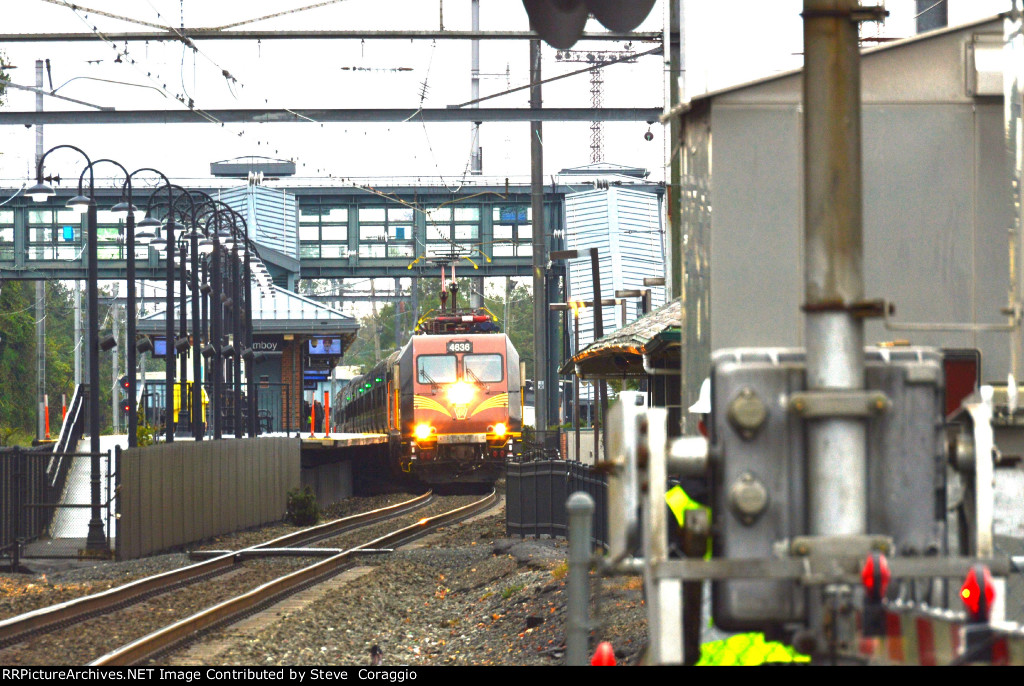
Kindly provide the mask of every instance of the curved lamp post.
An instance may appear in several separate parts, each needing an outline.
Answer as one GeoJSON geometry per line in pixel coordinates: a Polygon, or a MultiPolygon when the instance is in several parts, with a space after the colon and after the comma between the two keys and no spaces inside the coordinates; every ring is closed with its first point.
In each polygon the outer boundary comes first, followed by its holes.
{"type": "Polygon", "coordinates": [[[205,236],[201,233],[196,215],[194,210],[190,223],[191,227],[187,235],[190,261],[190,273],[192,344],[193,378],[191,400],[192,411],[191,416],[191,422],[193,438],[197,441],[202,441],[205,431],[205,424],[203,415],[202,392],[201,342],[202,330],[200,326],[200,288],[198,279],[199,265],[199,244],[201,236],[205,241],[205,236]]]}
{"type": "Polygon", "coordinates": [[[133,204],[133,197],[130,174],[125,167],[116,161],[108,158],[94,160],[81,174],[79,180],[79,197],[82,197],[82,188],[86,170],[92,173],[93,168],[100,163],[110,163],[119,168],[125,176],[121,201],[111,208],[111,212],[125,215],[126,276],[127,284],[127,307],[129,314],[127,318],[127,361],[129,385],[127,391],[129,399],[128,436],[128,447],[137,447],[137,427],[138,423],[136,403],[136,383],[137,351],[135,346],[136,328],[135,312],[137,307],[135,285],[135,218],[134,214],[137,209],[133,204]]]}
{"type": "Polygon", "coordinates": [[[231,360],[230,364],[232,387],[233,434],[236,438],[244,433],[243,428],[240,363],[241,327],[240,279],[238,253],[239,242],[237,224],[232,220],[229,235],[220,239],[228,261],[224,268],[230,271],[229,277],[230,293],[222,293],[221,298],[230,322],[230,342],[223,350],[223,355],[231,360]]]}
{"type": "MultiPolygon", "coordinates": [[[[133,194],[131,180],[135,175],[146,172],[159,176],[167,187],[171,185],[169,179],[160,171],[152,168],[144,167],[129,173],[121,166],[126,176],[121,196],[127,201],[119,203],[110,210],[115,213],[126,212],[126,244],[128,248],[126,258],[128,289],[128,308],[130,315],[127,319],[127,333],[126,337],[128,341],[127,358],[129,385],[129,408],[128,439],[129,447],[137,447],[138,412],[137,403],[137,359],[138,349],[136,341],[136,243],[147,244],[153,234],[143,231],[136,236],[135,208],[132,203],[133,194]]],[[[151,220],[148,225],[156,224],[151,220]]]]}
{"type": "MultiPolygon", "coordinates": [[[[187,193],[180,187],[167,182],[167,211],[163,225],[164,237],[151,243],[166,252],[165,334],[166,345],[165,356],[166,381],[165,400],[165,440],[173,443],[175,430],[174,421],[174,399],[175,365],[177,348],[174,329],[174,294],[173,287],[175,279],[175,212],[174,192],[176,188],[180,193],[187,193]]],[[[184,410],[184,378],[179,398],[180,408],[184,410]]],[[[154,208],[152,197],[147,207],[147,219],[154,208]]],[[[191,207],[194,206],[191,196],[187,196],[191,207]]]]}
{"type": "MultiPolygon", "coordinates": [[[[200,317],[203,295],[198,278],[200,266],[199,259],[200,254],[204,253],[209,242],[204,232],[200,230],[201,220],[208,206],[218,202],[202,191],[186,191],[191,195],[198,196],[202,202],[192,202],[188,233],[183,235],[188,239],[188,251],[190,259],[190,287],[192,295],[192,308],[191,312],[193,380],[191,399],[191,424],[193,438],[198,441],[203,439],[205,432],[202,398],[202,384],[209,372],[204,376],[202,366],[202,335],[205,327],[201,324],[200,317]]],[[[185,307],[184,296],[181,307],[185,307]]]]}
{"type": "MultiPolygon", "coordinates": [[[[188,358],[187,353],[190,347],[190,343],[187,318],[188,308],[186,289],[187,277],[187,264],[189,239],[186,230],[178,234],[175,256],[180,257],[179,264],[179,336],[175,341],[175,355],[180,358],[179,387],[179,409],[177,418],[175,436],[180,437],[194,435],[193,416],[192,411],[186,412],[186,406],[190,405],[188,393],[187,379],[188,375],[188,358]]],[[[198,383],[198,379],[193,379],[193,387],[198,383]]],[[[184,223],[183,227],[187,229],[188,225],[184,223]]]]}
{"type": "Polygon", "coordinates": [[[235,330],[235,351],[234,364],[236,384],[236,422],[241,432],[241,363],[244,358],[245,367],[248,425],[247,429],[250,436],[256,436],[258,432],[256,388],[254,369],[255,357],[252,338],[252,255],[259,256],[255,244],[248,236],[248,226],[243,216],[234,210],[229,208],[234,219],[234,268],[242,270],[241,281],[234,279],[237,286],[234,314],[235,330]]]}
{"type": "Polygon", "coordinates": [[[222,354],[222,322],[223,306],[220,300],[221,286],[221,266],[220,268],[222,226],[224,211],[218,210],[206,216],[206,232],[210,242],[203,252],[209,255],[210,263],[209,273],[210,277],[209,289],[206,294],[209,299],[210,333],[209,340],[203,350],[212,384],[213,425],[214,439],[221,439],[223,435],[222,398],[223,371],[222,354]]]}
{"type": "Polygon", "coordinates": [[[100,496],[99,360],[98,339],[99,332],[98,319],[97,211],[95,201],[95,188],[92,161],[84,151],[75,146],[65,144],[52,147],[39,158],[36,171],[36,184],[25,192],[36,202],[42,202],[56,195],[55,191],[43,182],[43,164],[48,154],[61,149],[72,149],[85,158],[89,175],[89,197],[79,195],[68,201],[68,206],[77,209],[84,207],[87,218],[87,250],[88,272],[87,295],[87,334],[86,338],[89,382],[88,411],[90,438],[90,467],[91,513],[85,547],[90,550],[105,550],[107,546],[101,515],[100,496]]]}
{"type": "MultiPolygon", "coordinates": [[[[186,226],[189,231],[179,234],[178,242],[180,261],[180,326],[181,336],[176,343],[176,351],[182,355],[191,344],[193,378],[189,400],[190,410],[188,423],[193,439],[202,440],[205,430],[202,408],[202,386],[200,310],[200,289],[198,281],[199,261],[199,244],[201,236],[205,241],[205,235],[199,230],[199,217],[202,206],[214,200],[204,192],[184,190],[184,196],[189,198],[190,206],[186,226]],[[191,293],[191,337],[186,334],[188,330],[187,317],[189,300],[186,296],[186,284],[191,293]],[[192,194],[200,197],[202,202],[197,203],[192,194]]],[[[187,358],[183,356],[181,362],[181,380],[180,406],[183,410],[186,404],[186,394],[184,381],[187,377],[187,358]]],[[[179,409],[178,435],[183,435],[181,417],[179,409]]]]}
{"type": "MultiPolygon", "coordinates": [[[[193,348],[194,378],[199,379],[199,354],[206,359],[204,382],[211,387],[213,439],[223,438],[225,371],[229,371],[233,387],[231,391],[234,437],[242,437],[247,427],[250,437],[257,434],[255,381],[253,373],[251,286],[252,275],[251,255],[258,257],[255,246],[248,239],[244,217],[228,205],[197,191],[202,200],[190,206],[192,230],[179,236],[179,246],[188,243],[191,268],[193,348]],[[248,425],[243,421],[241,362],[244,358],[246,362],[248,425]],[[198,332],[206,332],[207,310],[209,310],[210,332],[201,348],[198,332]],[[199,282],[200,266],[211,282],[199,282]],[[230,329],[231,344],[226,344],[226,328],[230,329]],[[229,358],[230,366],[225,370],[225,361],[229,358]]],[[[201,389],[194,383],[192,398],[194,435],[201,422],[201,389]]],[[[269,278],[264,272],[259,275],[261,290],[269,285],[269,278]]]]}

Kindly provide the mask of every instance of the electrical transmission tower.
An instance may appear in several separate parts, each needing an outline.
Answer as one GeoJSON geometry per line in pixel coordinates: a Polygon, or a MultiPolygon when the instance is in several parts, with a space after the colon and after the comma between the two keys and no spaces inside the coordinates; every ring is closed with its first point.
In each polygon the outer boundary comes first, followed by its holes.
{"type": "MultiPolygon", "coordinates": [[[[624,50],[585,51],[581,50],[561,50],[556,52],[556,61],[586,63],[599,66],[636,54],[628,44],[624,50]]],[[[591,124],[591,163],[603,162],[603,122],[594,120],[591,124]]],[[[603,69],[598,68],[591,70],[591,105],[595,110],[601,108],[603,101],[603,69]]]]}

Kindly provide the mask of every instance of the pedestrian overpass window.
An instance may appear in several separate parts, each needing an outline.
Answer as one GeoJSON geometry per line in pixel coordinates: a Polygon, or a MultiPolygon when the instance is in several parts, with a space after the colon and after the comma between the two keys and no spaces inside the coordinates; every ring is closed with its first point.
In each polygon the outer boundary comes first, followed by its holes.
{"type": "Polygon", "coordinates": [[[474,248],[479,248],[480,230],[480,206],[435,207],[426,209],[426,251],[428,255],[450,254],[454,251],[471,254],[474,248]]]}
{"type": "Polygon", "coordinates": [[[61,208],[47,208],[28,210],[28,260],[47,260],[56,259],[71,260],[79,258],[82,247],[82,227],[85,220],[83,216],[72,210],[61,208]]]}
{"type": "Polygon", "coordinates": [[[300,256],[310,258],[331,258],[348,256],[348,207],[342,207],[303,203],[299,210],[299,222],[300,256]]]}
{"type": "Polygon", "coordinates": [[[100,210],[97,214],[97,255],[99,260],[118,260],[125,259],[124,232],[124,222],[123,217],[108,210],[100,210]]]}
{"type": "Polygon", "coordinates": [[[414,254],[413,232],[414,218],[414,208],[400,206],[393,207],[363,207],[359,209],[359,256],[380,258],[387,257],[413,258],[414,254]]]}
{"type": "Polygon", "coordinates": [[[493,206],[492,211],[493,234],[492,255],[499,257],[527,256],[532,254],[532,208],[524,205],[493,206]]]}
{"type": "Polygon", "coordinates": [[[14,260],[13,250],[14,234],[14,214],[13,210],[0,210],[0,260],[14,260]]]}

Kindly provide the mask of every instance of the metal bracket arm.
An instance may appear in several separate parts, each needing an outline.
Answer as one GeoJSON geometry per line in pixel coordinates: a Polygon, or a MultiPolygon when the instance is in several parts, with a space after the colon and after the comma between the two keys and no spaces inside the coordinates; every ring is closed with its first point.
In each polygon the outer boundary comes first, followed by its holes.
{"type": "Polygon", "coordinates": [[[889,15],[889,11],[883,6],[860,6],[852,10],[839,9],[831,10],[805,10],[800,14],[804,19],[827,18],[846,18],[853,22],[882,21],[889,15]]]}
{"type": "Polygon", "coordinates": [[[891,403],[885,394],[877,391],[855,391],[824,390],[795,393],[790,396],[789,409],[806,419],[844,417],[866,417],[883,413],[890,408],[891,403]]]}
{"type": "MultiPolygon", "coordinates": [[[[767,580],[791,580],[811,587],[836,583],[861,584],[860,568],[863,564],[863,558],[829,558],[813,559],[808,557],[779,559],[670,559],[654,566],[654,577],[660,579],[677,579],[683,581],[748,579],[767,580]]],[[[964,578],[972,565],[981,564],[988,566],[992,574],[997,577],[1020,571],[1022,560],[1009,557],[984,559],[961,557],[944,558],[932,557],[892,558],[888,560],[892,579],[964,578]]]]}

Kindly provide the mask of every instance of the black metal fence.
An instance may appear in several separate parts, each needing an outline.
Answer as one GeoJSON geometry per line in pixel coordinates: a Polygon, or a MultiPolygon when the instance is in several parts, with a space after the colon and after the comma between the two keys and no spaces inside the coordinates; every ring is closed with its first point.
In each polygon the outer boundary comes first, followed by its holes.
{"type": "MultiPolygon", "coordinates": [[[[275,433],[299,433],[301,421],[297,423],[292,418],[292,403],[289,384],[277,382],[257,382],[256,387],[256,401],[257,429],[260,434],[275,433]]],[[[235,410],[235,389],[233,384],[226,383],[222,385],[221,398],[221,409],[224,433],[235,435],[235,425],[239,416],[235,410]]],[[[241,407],[242,434],[249,435],[249,418],[248,384],[243,383],[240,395],[241,407]]],[[[212,410],[208,408],[207,415],[210,419],[212,410]]]]}
{"type": "MultiPolygon", "coordinates": [[[[260,382],[256,384],[257,400],[257,424],[259,433],[299,433],[300,427],[293,418],[291,397],[289,384],[260,382]]],[[[158,435],[162,434],[165,426],[166,402],[166,381],[151,380],[146,382],[145,388],[140,398],[139,408],[146,422],[156,429],[158,435]]],[[[234,435],[238,416],[235,411],[235,390],[233,384],[223,383],[220,398],[221,428],[225,434],[234,435]]],[[[178,399],[181,387],[175,383],[174,391],[176,396],[172,402],[175,410],[174,421],[180,420],[187,423],[190,416],[192,403],[191,382],[187,382],[184,400],[184,412],[178,411],[182,401],[178,399]]],[[[213,435],[213,416],[212,389],[204,385],[202,394],[204,406],[205,435],[213,435]]],[[[249,422],[248,385],[243,383],[241,395],[242,434],[248,435],[249,422]]]]}
{"type": "MultiPolygon", "coordinates": [[[[78,558],[84,548],[91,516],[92,453],[60,453],[14,447],[0,450],[0,549],[13,570],[17,570],[21,558],[78,558]]],[[[101,514],[108,543],[114,523],[110,503],[113,470],[108,453],[100,455],[101,514]]]]}
{"type": "Polygon", "coordinates": [[[289,384],[274,382],[257,382],[257,416],[260,433],[283,433],[287,434],[300,431],[300,426],[295,423],[292,418],[293,410],[289,384]]]}
{"type": "Polygon", "coordinates": [[[586,464],[561,460],[536,460],[508,463],[506,471],[506,531],[508,535],[568,537],[566,504],[568,497],[575,492],[586,492],[593,498],[595,505],[593,528],[593,537],[596,543],[607,545],[608,536],[607,515],[607,488],[605,476],[586,464]]]}

